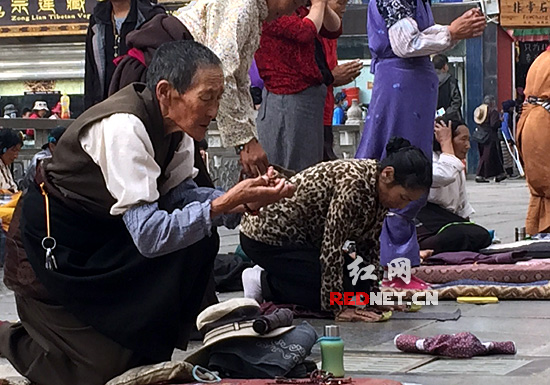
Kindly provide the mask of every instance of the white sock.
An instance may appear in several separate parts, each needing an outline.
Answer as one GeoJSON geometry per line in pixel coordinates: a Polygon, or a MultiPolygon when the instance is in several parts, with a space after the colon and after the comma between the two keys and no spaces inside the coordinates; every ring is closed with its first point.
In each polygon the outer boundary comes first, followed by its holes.
{"type": "Polygon", "coordinates": [[[248,268],[243,271],[242,276],[242,280],[244,291],[244,298],[251,298],[255,300],[260,304],[263,302],[261,283],[261,274],[263,270],[258,264],[252,268],[248,268]]]}

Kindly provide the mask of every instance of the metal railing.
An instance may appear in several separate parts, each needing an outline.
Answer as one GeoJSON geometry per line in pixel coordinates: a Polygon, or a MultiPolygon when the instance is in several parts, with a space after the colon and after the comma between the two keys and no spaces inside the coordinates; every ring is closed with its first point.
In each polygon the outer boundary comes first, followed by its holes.
{"type": "MultiPolygon", "coordinates": [[[[14,164],[12,169],[16,180],[23,178],[23,172],[32,158],[47,141],[48,133],[57,126],[68,126],[75,120],[31,119],[24,119],[20,118],[10,119],[0,118],[0,127],[9,128],[22,131],[29,129],[34,129],[34,141],[26,141],[20,153],[19,158],[14,164]]],[[[238,180],[240,170],[239,159],[233,148],[226,148],[222,147],[221,135],[217,128],[216,122],[212,122],[207,133],[209,161],[208,168],[213,180],[217,186],[227,189],[234,185],[238,180]]],[[[355,154],[362,130],[362,125],[340,125],[333,126],[334,136],[334,150],[339,158],[352,158],[355,154]]]]}

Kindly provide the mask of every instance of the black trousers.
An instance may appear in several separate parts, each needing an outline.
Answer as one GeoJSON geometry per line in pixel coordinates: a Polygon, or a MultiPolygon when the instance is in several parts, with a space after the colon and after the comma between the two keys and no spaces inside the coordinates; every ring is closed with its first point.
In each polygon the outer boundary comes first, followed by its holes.
{"type": "Polygon", "coordinates": [[[434,254],[446,252],[471,251],[476,252],[490,245],[492,240],[489,232],[483,227],[476,224],[470,223],[465,219],[444,209],[441,207],[432,203],[428,203],[420,212],[417,218],[421,223],[417,228],[417,232],[420,248],[424,250],[429,249],[434,250],[434,254]]]}
{"type": "Polygon", "coordinates": [[[324,142],[323,157],[323,161],[329,161],[333,160],[338,159],[338,158],[334,152],[334,138],[333,129],[332,125],[325,125],[324,128],[324,142]]]}
{"type": "Polygon", "coordinates": [[[241,245],[246,255],[265,270],[262,275],[262,293],[265,300],[277,303],[294,304],[302,306],[312,310],[321,310],[320,295],[321,282],[320,251],[314,248],[301,248],[294,246],[272,246],[251,239],[241,233],[240,238],[241,245]]]}
{"type": "Polygon", "coordinates": [[[20,322],[14,324],[4,323],[0,325],[0,354],[9,360],[16,370],[34,383],[42,385],[101,385],[130,368],[153,363],[148,360],[115,342],[76,318],[62,306],[51,301],[44,301],[16,295],[16,302],[20,322]]]}
{"type": "MultiPolygon", "coordinates": [[[[293,304],[302,306],[313,311],[321,311],[321,278],[320,249],[312,247],[304,247],[296,245],[282,246],[272,246],[249,238],[241,233],[240,239],[243,250],[249,258],[265,270],[262,274],[262,293],[264,300],[282,304],[293,304]]],[[[342,272],[343,282],[343,292],[371,292],[376,284],[368,280],[359,280],[354,286],[346,266],[354,261],[347,255],[344,258],[344,267],[342,272]]]]}

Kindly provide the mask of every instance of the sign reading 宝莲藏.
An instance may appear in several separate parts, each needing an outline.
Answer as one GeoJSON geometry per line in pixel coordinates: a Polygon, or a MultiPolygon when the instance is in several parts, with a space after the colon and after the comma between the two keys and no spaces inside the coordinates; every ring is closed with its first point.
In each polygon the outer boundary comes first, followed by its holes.
{"type": "Polygon", "coordinates": [[[96,0],[0,0],[0,37],[40,36],[51,35],[62,35],[85,34],[88,24],[90,15],[93,9],[96,4],[96,0]]]}
{"type": "Polygon", "coordinates": [[[550,0],[500,0],[500,22],[503,27],[550,27],[550,0]]]}

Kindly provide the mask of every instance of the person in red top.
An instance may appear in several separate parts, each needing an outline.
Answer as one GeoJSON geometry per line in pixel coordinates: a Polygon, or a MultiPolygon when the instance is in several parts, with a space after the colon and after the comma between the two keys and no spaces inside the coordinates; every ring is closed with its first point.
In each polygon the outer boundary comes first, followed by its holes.
{"type": "MultiPolygon", "coordinates": [[[[333,136],[332,124],[335,101],[334,92],[334,87],[342,86],[351,82],[360,75],[363,66],[360,60],[351,61],[338,66],[337,47],[337,40],[321,37],[320,40],[322,44],[328,66],[334,78],[334,82],[327,87],[327,93],[324,110],[324,141],[323,160],[326,161],[337,159],[333,149],[334,135],[333,136]]],[[[329,7],[342,19],[347,4],[347,0],[328,0],[329,7]]]]}
{"type": "Polygon", "coordinates": [[[264,24],[260,45],[255,57],[260,76],[264,81],[263,101],[257,119],[258,137],[268,156],[270,162],[294,171],[300,171],[323,160],[323,111],[328,85],[332,84],[333,76],[327,64],[319,36],[334,39],[341,35],[341,19],[328,5],[327,0],[312,0],[310,9],[303,7],[299,8],[294,15],[282,17],[272,22],[264,24]]]}
{"type": "Polygon", "coordinates": [[[46,115],[49,111],[49,109],[46,102],[44,101],[35,101],[33,108],[32,113],[29,117],[31,119],[36,119],[45,118],[46,115]]]}
{"type": "MultiPolygon", "coordinates": [[[[45,117],[49,111],[49,109],[46,102],[44,101],[35,101],[33,108],[32,113],[29,117],[29,119],[38,119],[45,118],[45,117]]],[[[34,130],[32,129],[26,129],[25,132],[26,136],[31,139],[34,138],[34,130]]]]}

